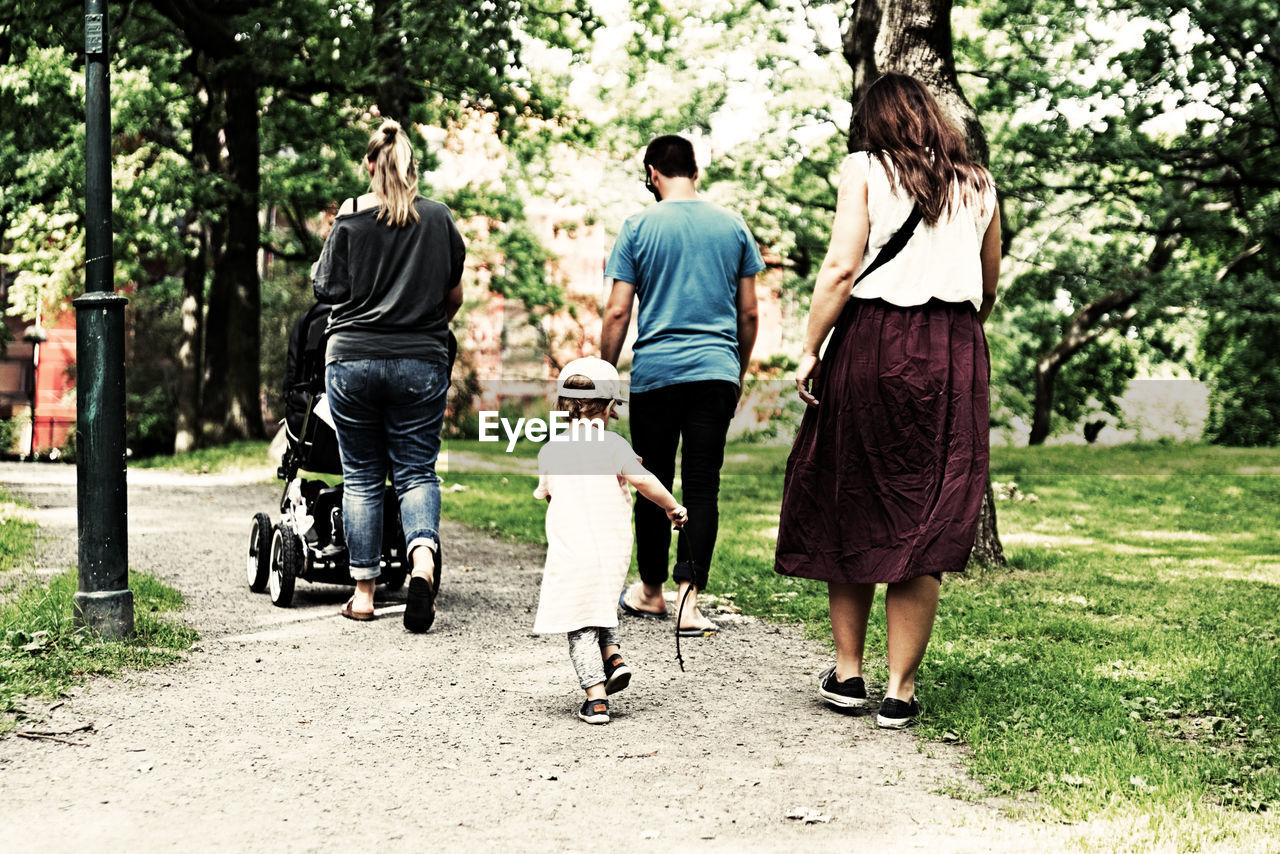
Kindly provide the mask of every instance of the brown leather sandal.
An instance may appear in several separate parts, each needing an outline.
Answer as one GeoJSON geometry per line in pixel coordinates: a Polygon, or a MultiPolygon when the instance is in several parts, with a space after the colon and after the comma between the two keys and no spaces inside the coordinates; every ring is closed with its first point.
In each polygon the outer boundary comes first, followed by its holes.
{"type": "Polygon", "coordinates": [[[375,610],[359,611],[353,609],[354,596],[343,607],[340,612],[340,615],[345,618],[356,621],[371,621],[375,619],[375,610]]]}

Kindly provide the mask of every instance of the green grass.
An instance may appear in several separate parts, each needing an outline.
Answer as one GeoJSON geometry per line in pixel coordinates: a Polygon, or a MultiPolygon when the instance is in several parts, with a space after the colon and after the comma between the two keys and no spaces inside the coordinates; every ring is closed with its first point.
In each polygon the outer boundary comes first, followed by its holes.
{"type": "Polygon", "coordinates": [[[22,508],[6,493],[0,490],[0,574],[19,566],[30,553],[37,535],[38,526],[23,515],[22,508]]]}
{"type": "Polygon", "coordinates": [[[267,453],[269,442],[264,440],[244,440],[217,447],[205,448],[181,454],[150,457],[129,460],[128,467],[138,469],[175,469],[191,473],[227,473],[274,465],[267,453]]]}
{"type": "MultiPolygon", "coordinates": [[[[1078,841],[1090,850],[1272,850],[1280,804],[1280,538],[1280,450],[1156,444],[1112,448],[1068,447],[993,450],[992,477],[1037,497],[1036,501],[998,501],[999,523],[1010,566],[946,580],[936,628],[918,683],[928,713],[918,732],[927,738],[966,744],[972,771],[992,795],[1013,796],[1018,808],[1079,824],[1078,841]]],[[[721,502],[721,530],[711,591],[730,599],[743,611],[776,620],[800,621],[814,638],[830,638],[824,585],[777,576],[771,569],[786,448],[734,445],[727,450],[721,502]]],[[[444,514],[512,539],[541,543],[545,508],[529,496],[537,479],[518,471],[536,452],[522,443],[511,461],[499,446],[457,445],[459,464],[443,478],[467,489],[446,493],[444,514]]],[[[882,596],[878,599],[868,643],[871,656],[884,655],[882,596]]],[[[884,685],[883,657],[868,662],[871,683],[884,685]]]]}
{"type": "Polygon", "coordinates": [[[182,608],[182,595],[146,573],[130,572],[130,588],[134,594],[135,636],[127,641],[104,642],[73,623],[72,598],[78,586],[74,569],[53,578],[48,585],[30,584],[20,588],[15,595],[0,604],[0,713],[0,732],[10,729],[21,715],[24,698],[55,698],[90,675],[115,675],[127,669],[145,669],[175,662],[199,637],[194,630],[166,616],[182,608]]]}
{"type": "Polygon", "coordinates": [[[21,507],[0,491],[0,573],[9,573],[0,603],[0,734],[13,728],[22,713],[24,698],[53,698],[91,674],[116,674],[123,670],[152,667],[177,661],[198,637],[195,631],[164,615],[182,608],[182,595],[146,573],[130,573],[130,587],[134,594],[135,636],[126,642],[102,642],[74,624],[72,600],[78,586],[74,569],[52,578],[47,586],[28,577],[14,578],[12,572],[30,553],[38,533],[37,525],[23,518],[21,507]]]}

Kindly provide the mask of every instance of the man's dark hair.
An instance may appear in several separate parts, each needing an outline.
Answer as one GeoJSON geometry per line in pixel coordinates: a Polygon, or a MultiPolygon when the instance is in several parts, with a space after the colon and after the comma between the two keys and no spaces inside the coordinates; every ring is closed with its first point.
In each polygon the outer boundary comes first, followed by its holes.
{"type": "Polygon", "coordinates": [[[648,146],[643,161],[646,168],[651,166],[663,175],[669,178],[683,177],[692,179],[696,176],[697,167],[693,144],[688,140],[676,135],[666,135],[655,138],[648,146]]]}

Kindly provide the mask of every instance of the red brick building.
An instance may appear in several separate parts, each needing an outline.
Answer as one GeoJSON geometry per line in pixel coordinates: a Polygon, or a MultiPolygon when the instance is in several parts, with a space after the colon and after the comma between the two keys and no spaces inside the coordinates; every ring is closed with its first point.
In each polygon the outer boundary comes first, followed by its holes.
{"type": "Polygon", "coordinates": [[[37,324],[6,316],[3,321],[10,334],[4,357],[0,361],[0,418],[14,423],[14,440],[11,447],[0,449],[0,454],[41,455],[65,447],[76,422],[76,402],[74,388],[74,372],[76,340],[74,311],[66,305],[56,316],[43,318],[43,323],[37,324]]]}

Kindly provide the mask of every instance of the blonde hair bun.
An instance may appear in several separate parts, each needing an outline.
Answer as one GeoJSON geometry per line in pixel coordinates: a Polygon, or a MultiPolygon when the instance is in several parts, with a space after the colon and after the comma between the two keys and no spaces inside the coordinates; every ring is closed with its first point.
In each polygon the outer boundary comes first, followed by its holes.
{"type": "Polygon", "coordinates": [[[377,216],[378,220],[394,227],[402,227],[419,220],[414,204],[418,194],[417,182],[418,176],[411,142],[399,123],[387,118],[372,135],[367,146],[366,159],[372,164],[371,189],[377,197],[381,208],[377,216]]]}

